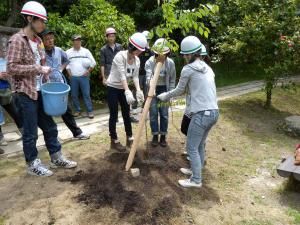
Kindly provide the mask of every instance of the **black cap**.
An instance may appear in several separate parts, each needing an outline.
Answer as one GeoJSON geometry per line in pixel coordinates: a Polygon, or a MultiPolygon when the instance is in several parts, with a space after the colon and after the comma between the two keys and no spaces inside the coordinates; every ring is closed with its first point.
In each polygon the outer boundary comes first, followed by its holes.
{"type": "Polygon", "coordinates": [[[54,34],[54,32],[50,30],[46,29],[40,33],[39,36],[42,37],[49,34],[54,34]]]}
{"type": "Polygon", "coordinates": [[[75,40],[81,39],[81,35],[77,34],[76,34],[72,36],[72,40],[74,41],[75,40]]]}

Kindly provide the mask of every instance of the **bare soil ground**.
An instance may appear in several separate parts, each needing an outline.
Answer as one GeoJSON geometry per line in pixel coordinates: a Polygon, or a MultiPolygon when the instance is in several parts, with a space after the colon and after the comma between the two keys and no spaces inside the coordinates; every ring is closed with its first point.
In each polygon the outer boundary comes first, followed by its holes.
{"type": "MultiPolygon", "coordinates": [[[[298,140],[287,136],[280,129],[280,124],[287,115],[300,114],[300,88],[297,92],[277,90],[274,96],[274,108],[267,110],[263,107],[263,93],[256,93],[220,102],[221,114],[220,119],[208,138],[207,149],[207,164],[203,172],[203,181],[204,185],[202,189],[183,189],[177,185],[177,180],[185,177],[179,173],[179,168],[188,166],[188,162],[181,156],[184,149],[184,137],[178,134],[176,127],[180,125],[182,112],[174,112],[174,119],[170,124],[170,132],[168,136],[169,148],[153,148],[148,145],[145,136],[141,142],[134,166],[140,169],[142,175],[135,179],[123,170],[129,153],[120,154],[109,150],[109,138],[107,132],[95,135],[88,141],[72,142],[62,146],[65,154],[78,161],[80,165],[74,170],[56,170],[54,176],[47,178],[40,178],[26,175],[23,157],[0,159],[0,224],[21,225],[33,224],[82,225],[92,224],[99,225],[145,225],[186,225],[190,224],[203,225],[272,225],[300,224],[300,205],[299,184],[280,177],[276,174],[276,168],[284,155],[291,154],[298,140]]],[[[49,158],[45,150],[40,153],[43,163],[49,163],[49,158]]],[[[124,144],[124,135],[122,127],[118,132],[124,144]]]]}

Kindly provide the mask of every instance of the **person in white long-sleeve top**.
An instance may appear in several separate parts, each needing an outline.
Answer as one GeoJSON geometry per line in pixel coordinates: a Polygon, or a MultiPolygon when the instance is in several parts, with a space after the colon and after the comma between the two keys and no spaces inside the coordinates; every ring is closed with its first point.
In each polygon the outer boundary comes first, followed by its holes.
{"type": "Polygon", "coordinates": [[[107,80],[107,101],[110,113],[109,124],[109,129],[111,140],[111,148],[120,152],[126,151],[126,147],[122,145],[118,139],[116,128],[116,124],[118,116],[118,104],[120,104],[126,135],[126,146],[129,147],[131,146],[133,142],[132,129],[130,117],[130,106],[137,100],[139,102],[144,102],[144,96],[143,92],[140,88],[139,81],[139,73],[140,61],[138,57],[145,49],[147,42],[146,37],[141,33],[135,33],[129,38],[129,42],[128,49],[117,53],[114,58],[109,76],[107,80]],[[136,99],[134,97],[131,90],[129,89],[130,83],[133,83],[136,89],[136,99]]]}
{"type": "Polygon", "coordinates": [[[74,116],[79,116],[81,112],[80,104],[79,99],[79,90],[81,90],[84,102],[87,109],[87,115],[90,119],[94,118],[93,109],[92,103],[90,95],[90,80],[89,75],[96,65],[96,62],[93,56],[89,50],[81,46],[81,35],[75,35],[72,37],[73,43],[73,47],[66,51],[66,53],[70,62],[67,67],[68,74],[70,78],[71,84],[71,93],[73,104],[75,108],[75,112],[74,116]]]}

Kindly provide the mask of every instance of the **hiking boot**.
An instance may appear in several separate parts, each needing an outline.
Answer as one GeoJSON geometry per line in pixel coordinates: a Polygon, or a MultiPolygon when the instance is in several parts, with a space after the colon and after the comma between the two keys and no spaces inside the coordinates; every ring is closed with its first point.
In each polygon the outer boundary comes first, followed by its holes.
{"type": "Polygon", "coordinates": [[[126,147],[125,147],[121,144],[119,140],[117,140],[111,139],[111,149],[115,150],[119,152],[124,152],[126,151],[126,147]]]}
{"type": "Polygon", "coordinates": [[[86,140],[90,138],[90,135],[87,135],[82,133],[74,137],[74,139],[81,140],[86,140]]]}
{"type": "Polygon", "coordinates": [[[126,143],[126,147],[131,148],[131,147],[133,143],[134,138],[132,137],[128,137],[127,135],[126,143]]]}
{"type": "Polygon", "coordinates": [[[93,112],[89,112],[88,111],[87,116],[89,119],[93,119],[94,117],[94,116],[93,112]]]}
{"type": "Polygon", "coordinates": [[[42,164],[40,159],[36,159],[30,163],[29,164],[27,169],[27,173],[31,175],[39,176],[44,177],[52,176],[53,174],[53,172],[46,167],[46,166],[42,164]]]}
{"type": "Polygon", "coordinates": [[[202,187],[202,183],[200,183],[198,184],[193,181],[192,181],[189,179],[183,179],[185,180],[180,180],[178,181],[179,185],[185,188],[200,188],[202,187]]]}
{"type": "Polygon", "coordinates": [[[72,115],[75,117],[78,117],[82,114],[80,112],[76,112],[72,115]]]}
{"type": "Polygon", "coordinates": [[[64,156],[63,156],[61,152],[54,153],[56,154],[51,155],[51,159],[50,166],[52,168],[62,168],[69,169],[77,167],[77,162],[68,159],[64,156]]]}
{"type": "Polygon", "coordinates": [[[159,143],[158,142],[158,135],[153,135],[153,136],[151,144],[153,147],[157,147],[159,143]]]}
{"type": "Polygon", "coordinates": [[[160,143],[161,147],[166,147],[167,146],[166,137],[165,135],[161,135],[160,138],[160,143]]]}
{"type": "Polygon", "coordinates": [[[0,148],[0,155],[5,153],[5,151],[4,150],[0,148]]]}
{"type": "Polygon", "coordinates": [[[191,176],[192,174],[192,173],[191,169],[187,168],[180,168],[180,172],[184,174],[185,175],[191,176]]]}

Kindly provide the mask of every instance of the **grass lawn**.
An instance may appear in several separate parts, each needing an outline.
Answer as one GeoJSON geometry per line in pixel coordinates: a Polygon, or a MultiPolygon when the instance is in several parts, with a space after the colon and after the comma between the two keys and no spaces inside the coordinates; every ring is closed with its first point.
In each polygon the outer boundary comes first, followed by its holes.
{"type": "MultiPolygon", "coordinates": [[[[207,143],[207,164],[203,172],[203,188],[199,190],[188,190],[178,187],[177,180],[185,177],[178,172],[180,167],[189,165],[180,155],[184,149],[184,137],[177,132],[176,127],[180,126],[182,112],[174,112],[173,123],[170,119],[168,140],[169,149],[158,148],[154,149],[147,146],[145,134],[143,136],[134,167],[140,167],[141,177],[133,178],[123,170],[128,154],[119,154],[109,151],[109,137],[106,131],[92,137],[89,141],[71,142],[63,146],[64,152],[79,162],[77,170],[65,171],[58,170],[53,177],[43,179],[26,175],[22,157],[0,160],[0,224],[84,224],[97,224],[101,225],[116,224],[133,225],[148,224],[179,225],[279,225],[300,224],[300,199],[299,190],[292,183],[276,174],[276,168],[283,156],[293,153],[295,146],[300,140],[286,136],[278,127],[286,116],[300,113],[300,86],[296,92],[279,89],[275,90],[272,109],[266,110],[263,106],[264,94],[260,92],[254,93],[220,102],[220,119],[209,135],[207,143]],[[163,166],[155,162],[163,162],[163,166]]],[[[50,162],[45,150],[40,155],[44,163],[50,162]]],[[[119,136],[124,144],[123,128],[119,127],[119,136]]]]}

